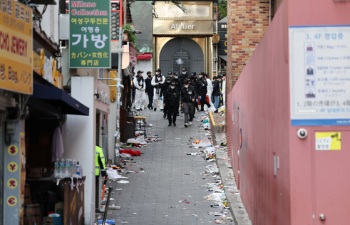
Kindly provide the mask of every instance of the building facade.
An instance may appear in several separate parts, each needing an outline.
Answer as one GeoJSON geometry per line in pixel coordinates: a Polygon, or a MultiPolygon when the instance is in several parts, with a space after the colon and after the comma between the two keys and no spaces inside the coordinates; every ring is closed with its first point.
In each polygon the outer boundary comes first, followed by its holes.
{"type": "Polygon", "coordinates": [[[181,4],[186,8],[186,13],[175,5],[169,2],[160,2],[156,1],[154,7],[153,30],[153,51],[154,55],[153,62],[153,71],[159,67],[165,75],[168,71],[175,71],[179,72],[185,67],[189,73],[194,71],[198,74],[203,71],[212,76],[213,66],[213,47],[212,43],[213,29],[213,1],[200,1],[192,2],[182,1],[181,4]]]}
{"type": "Polygon", "coordinates": [[[269,25],[270,21],[270,7],[272,0],[261,1],[257,0],[246,1],[244,0],[232,0],[227,2],[228,6],[227,19],[227,32],[228,36],[227,41],[227,86],[226,90],[229,92],[232,88],[241,74],[243,69],[249,60],[269,25]]]}

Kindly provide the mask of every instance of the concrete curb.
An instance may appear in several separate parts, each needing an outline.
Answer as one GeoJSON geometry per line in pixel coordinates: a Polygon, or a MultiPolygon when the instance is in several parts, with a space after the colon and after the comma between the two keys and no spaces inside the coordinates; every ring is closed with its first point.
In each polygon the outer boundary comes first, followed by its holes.
{"type": "MultiPolygon", "coordinates": [[[[225,191],[228,202],[233,218],[235,225],[252,225],[245,207],[242,202],[240,194],[236,194],[230,193],[227,187],[225,187],[225,191]]],[[[227,166],[229,161],[228,159],[227,152],[217,148],[216,153],[216,160],[219,171],[221,176],[222,182],[224,186],[231,186],[237,187],[236,180],[231,178],[231,174],[234,174],[233,170],[227,166]]],[[[210,121],[212,138],[214,145],[220,145],[222,140],[226,140],[226,134],[222,132],[224,130],[219,127],[212,125],[216,123],[212,121],[214,119],[212,115],[210,115],[210,121]]]]}

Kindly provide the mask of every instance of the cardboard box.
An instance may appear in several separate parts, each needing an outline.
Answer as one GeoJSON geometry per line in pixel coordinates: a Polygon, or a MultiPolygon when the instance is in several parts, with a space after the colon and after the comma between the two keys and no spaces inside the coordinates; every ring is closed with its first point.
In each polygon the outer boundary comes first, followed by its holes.
{"type": "Polygon", "coordinates": [[[44,217],[43,220],[43,225],[63,225],[63,217],[44,217]]]}
{"type": "Polygon", "coordinates": [[[63,202],[61,202],[56,204],[55,205],[55,213],[60,214],[61,217],[63,217],[64,213],[64,206],[63,202]]]}

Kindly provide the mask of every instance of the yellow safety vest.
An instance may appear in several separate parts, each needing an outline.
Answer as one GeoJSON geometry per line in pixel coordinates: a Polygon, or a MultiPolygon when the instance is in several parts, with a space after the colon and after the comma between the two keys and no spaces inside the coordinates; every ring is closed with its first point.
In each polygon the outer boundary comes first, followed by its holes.
{"type": "Polygon", "coordinates": [[[98,176],[99,176],[100,172],[100,167],[98,158],[100,157],[101,160],[103,165],[103,169],[101,169],[101,171],[105,171],[106,168],[105,163],[105,159],[102,148],[101,148],[97,146],[96,147],[96,158],[95,171],[95,175],[98,176]]]}

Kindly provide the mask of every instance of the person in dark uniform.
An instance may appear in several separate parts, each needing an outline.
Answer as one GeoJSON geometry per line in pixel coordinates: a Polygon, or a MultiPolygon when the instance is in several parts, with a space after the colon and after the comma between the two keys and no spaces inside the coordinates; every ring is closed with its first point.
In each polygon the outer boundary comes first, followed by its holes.
{"type": "Polygon", "coordinates": [[[220,91],[219,80],[218,82],[217,77],[214,78],[213,87],[213,93],[212,93],[214,101],[214,105],[216,109],[215,113],[219,112],[218,111],[219,105],[219,99],[221,94],[220,91]]]}
{"type": "Polygon", "coordinates": [[[207,81],[205,76],[204,78],[205,73],[203,72],[200,73],[200,78],[198,84],[198,94],[200,97],[201,106],[201,110],[199,111],[204,111],[204,104],[206,104],[210,109],[210,104],[208,103],[206,99],[207,89],[207,81]]]}
{"type": "Polygon", "coordinates": [[[195,110],[195,105],[197,97],[197,94],[195,89],[194,86],[190,85],[190,80],[185,78],[184,85],[181,90],[181,98],[182,106],[184,109],[184,126],[187,127],[189,126],[187,125],[192,125],[193,118],[195,110]]]}
{"type": "Polygon", "coordinates": [[[181,82],[184,83],[185,79],[190,77],[188,76],[186,68],[183,68],[181,73],[179,77],[181,82]]]}
{"type": "MultiPolygon", "coordinates": [[[[179,75],[177,71],[174,71],[173,76],[172,82],[175,82],[175,87],[180,93],[182,86],[182,82],[179,78],[179,75]]],[[[183,109],[181,106],[181,110],[183,114],[183,109]]],[[[179,112],[178,111],[177,116],[179,116],[179,112]]],[[[180,103],[179,101],[179,106],[180,104],[180,103]]],[[[180,100],[181,102],[181,99],[179,99],[180,100]]]]}
{"type": "Polygon", "coordinates": [[[173,80],[170,84],[170,88],[165,92],[165,102],[164,106],[168,107],[167,108],[168,119],[169,123],[168,126],[170,126],[173,124],[175,127],[176,125],[176,119],[178,111],[179,105],[180,95],[180,91],[176,88],[176,84],[173,80]]]}
{"type": "Polygon", "coordinates": [[[150,110],[154,109],[153,108],[153,93],[154,95],[153,90],[154,88],[152,84],[151,83],[152,79],[152,75],[150,71],[148,71],[147,74],[147,78],[145,80],[146,87],[145,89],[145,93],[148,97],[149,102],[147,108],[150,110]]]}
{"type": "MultiPolygon", "coordinates": [[[[168,89],[170,85],[172,78],[172,72],[169,71],[164,83],[161,88],[160,98],[165,102],[165,93],[168,89]]],[[[163,113],[163,118],[166,118],[167,116],[167,107],[165,106],[163,111],[164,115],[163,113]]]]}
{"type": "MultiPolygon", "coordinates": [[[[196,72],[192,72],[191,74],[191,78],[189,79],[191,79],[191,83],[194,87],[197,93],[198,96],[198,79],[196,77],[196,72]]],[[[195,107],[197,110],[198,111],[199,111],[198,102],[198,98],[197,98],[195,103],[195,107]]]]}
{"type": "Polygon", "coordinates": [[[178,91],[180,91],[182,86],[182,83],[180,79],[179,80],[179,75],[177,71],[174,71],[173,73],[173,77],[172,81],[175,82],[175,86],[177,90],[178,88],[178,91]]]}

